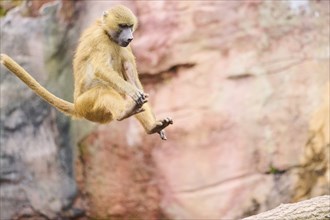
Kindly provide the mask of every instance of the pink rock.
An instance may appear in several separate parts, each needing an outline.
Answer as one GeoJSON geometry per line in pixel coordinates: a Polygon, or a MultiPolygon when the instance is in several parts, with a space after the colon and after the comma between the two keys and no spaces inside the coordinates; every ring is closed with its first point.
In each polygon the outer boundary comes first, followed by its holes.
{"type": "MultiPolygon", "coordinates": [[[[261,1],[231,2],[174,1],[168,2],[157,1],[150,2],[138,1],[130,6],[139,17],[139,26],[132,44],[137,60],[140,76],[150,97],[150,102],[158,118],[172,116],[175,124],[167,128],[168,141],[163,142],[156,136],[147,136],[133,118],[121,124],[113,124],[95,132],[107,138],[94,138],[93,142],[101,146],[89,160],[96,161],[88,175],[94,176],[96,167],[103,180],[107,179],[107,183],[96,183],[92,190],[85,188],[91,194],[101,191],[105,201],[110,201],[121,193],[124,204],[128,204],[127,197],[131,197],[133,214],[143,209],[146,217],[156,218],[158,213],[164,213],[171,219],[231,219],[249,215],[277,206],[280,202],[289,202],[292,197],[296,173],[294,169],[299,163],[301,154],[308,137],[308,122],[311,113],[321,100],[321,87],[329,78],[327,47],[330,43],[325,31],[322,36],[319,32],[323,29],[327,29],[326,24],[319,17],[295,15],[290,21],[290,11],[285,3],[265,2],[261,1]],[[152,171],[142,180],[157,185],[148,189],[158,192],[152,197],[122,188],[106,188],[113,184],[126,185],[130,188],[141,188],[145,184],[135,180],[130,177],[147,170],[152,171]],[[115,147],[123,150],[126,160],[110,151],[115,147]],[[117,162],[106,169],[107,160],[117,162]],[[142,207],[154,207],[145,211],[142,207]]],[[[327,3],[319,2],[312,6],[323,16],[328,16],[324,10],[327,3]]],[[[94,213],[102,213],[99,209],[94,209],[94,213]]],[[[91,152],[95,146],[89,146],[91,152]]],[[[92,165],[88,161],[85,166],[92,165]]]]}

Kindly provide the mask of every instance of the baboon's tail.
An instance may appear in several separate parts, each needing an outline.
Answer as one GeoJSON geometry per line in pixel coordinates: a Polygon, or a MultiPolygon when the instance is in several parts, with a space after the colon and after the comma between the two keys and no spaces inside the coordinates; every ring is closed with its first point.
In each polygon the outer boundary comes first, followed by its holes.
{"type": "Polygon", "coordinates": [[[74,104],[59,98],[51,93],[42,86],[26,71],[17,63],[12,59],[8,56],[4,54],[0,54],[0,60],[2,64],[6,67],[20,79],[28,86],[38,95],[50,104],[52,105],[62,112],[71,116],[75,116],[76,114],[75,113],[74,104]]]}

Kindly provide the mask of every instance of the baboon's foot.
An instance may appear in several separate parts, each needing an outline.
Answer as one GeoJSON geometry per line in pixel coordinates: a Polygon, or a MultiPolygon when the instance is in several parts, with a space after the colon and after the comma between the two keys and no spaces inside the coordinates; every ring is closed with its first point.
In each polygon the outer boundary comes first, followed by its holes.
{"type": "Polygon", "coordinates": [[[148,133],[150,134],[154,133],[158,133],[160,136],[162,140],[167,140],[167,138],[165,134],[164,128],[165,128],[171,124],[173,124],[173,120],[171,118],[167,117],[167,118],[160,120],[156,121],[154,125],[150,130],[148,133]]]}

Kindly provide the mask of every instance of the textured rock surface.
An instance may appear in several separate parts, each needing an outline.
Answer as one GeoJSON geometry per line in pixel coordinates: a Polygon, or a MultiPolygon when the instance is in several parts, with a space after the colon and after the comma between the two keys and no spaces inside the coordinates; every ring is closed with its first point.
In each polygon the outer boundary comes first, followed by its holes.
{"type": "Polygon", "coordinates": [[[295,200],[299,200],[311,197],[325,193],[330,195],[330,137],[329,139],[330,133],[329,123],[330,119],[330,110],[329,105],[330,97],[330,82],[325,87],[324,92],[323,103],[317,109],[312,116],[310,124],[309,134],[309,138],[306,144],[303,155],[301,160],[301,164],[304,168],[299,171],[299,180],[297,183],[297,187],[295,190],[295,200]]]}
{"type": "MultiPolygon", "coordinates": [[[[20,81],[1,66],[1,139],[0,162],[1,169],[0,176],[0,193],[1,203],[0,219],[9,219],[22,216],[46,216],[53,219],[65,208],[70,206],[76,194],[76,185],[73,174],[72,140],[70,136],[70,127],[69,120],[58,113],[33,93],[20,81]]],[[[57,45],[69,46],[68,35],[74,33],[75,29],[70,32],[66,31],[65,23],[59,24],[56,15],[58,6],[50,6],[46,8],[44,16],[35,18],[22,16],[21,9],[16,8],[1,20],[1,52],[9,54],[25,68],[42,84],[56,94],[63,97],[72,93],[72,89],[68,91],[62,81],[72,84],[72,75],[70,69],[71,64],[67,65],[67,56],[71,57],[70,52],[57,45]],[[52,89],[52,84],[56,85],[56,90],[52,89]]]]}
{"type": "MultiPolygon", "coordinates": [[[[309,122],[312,115],[322,104],[324,84],[329,81],[329,2],[325,1],[217,1],[151,1],[123,2],[138,15],[140,23],[132,45],[137,58],[138,68],[157,117],[172,116],[175,124],[167,129],[168,141],[162,142],[157,135],[147,136],[133,118],[104,126],[94,126],[86,122],[74,122],[72,128],[78,147],[76,159],[76,178],[80,193],[78,206],[86,209],[88,217],[126,219],[135,217],[141,219],[159,219],[164,216],[171,219],[228,219],[252,215],[291,201],[294,195],[298,201],[302,196],[319,195],[329,192],[324,188],[328,183],[323,174],[306,187],[320,186],[310,194],[303,193],[297,196],[295,190],[301,181],[307,159],[317,157],[313,153],[304,160],[304,146],[308,145],[311,131],[318,129],[309,122]]],[[[66,119],[53,116],[55,111],[31,94],[25,87],[6,72],[1,71],[1,109],[11,109],[10,100],[21,100],[17,111],[2,111],[1,155],[11,155],[14,159],[2,156],[1,161],[9,170],[15,168],[19,177],[36,172],[35,194],[50,190],[55,201],[63,201],[69,195],[74,184],[65,184],[66,178],[49,183],[41,182],[54,172],[59,172],[63,167],[70,168],[67,163],[56,165],[66,160],[57,157],[59,149],[71,149],[56,143],[70,143],[63,134],[67,134],[66,119]],[[31,133],[5,127],[15,127],[17,123],[25,125],[27,120],[36,120],[44,114],[31,114],[37,109],[48,110],[40,123],[45,127],[36,127],[31,121],[31,133]],[[24,165],[18,168],[15,164],[28,159],[27,155],[33,155],[33,163],[42,163],[36,167],[24,165]],[[32,154],[24,154],[23,159],[14,157],[23,153],[21,143],[32,143],[25,148],[32,154]],[[35,152],[40,144],[48,153],[49,160],[35,152]],[[43,171],[46,161],[53,161],[50,170],[43,171]],[[7,92],[14,84],[16,89],[15,93],[7,92]]],[[[109,1],[84,1],[79,18],[69,25],[51,29],[44,34],[49,37],[55,33],[61,33],[47,41],[32,41],[41,38],[40,29],[30,27],[26,20],[18,19],[21,28],[1,29],[1,34],[10,34],[13,40],[0,50],[8,53],[13,47],[21,57],[14,57],[22,63],[33,73],[46,73],[34,76],[43,83],[50,79],[49,86],[60,96],[70,100],[71,82],[68,78],[72,52],[80,27],[85,27],[114,3],[109,1]],[[17,44],[22,37],[13,38],[18,30],[30,30],[24,41],[17,44]],[[54,59],[47,59],[57,47],[61,49],[54,59]],[[29,58],[24,59],[25,52],[39,58],[34,61],[29,58]],[[26,50],[21,49],[33,43],[26,50]],[[65,58],[57,59],[65,54],[65,58]]],[[[16,213],[26,204],[49,217],[60,210],[64,202],[51,209],[49,199],[16,195],[25,183],[18,178],[17,183],[1,180],[1,198],[7,205],[6,216],[16,213]],[[12,198],[18,204],[17,208],[10,204],[12,198]]],[[[65,12],[64,18],[70,18],[74,14],[65,12]]],[[[330,124],[315,123],[324,127],[330,124]]],[[[310,172],[313,176],[314,168],[310,168],[310,172]]]]}
{"type": "MultiPolygon", "coordinates": [[[[156,147],[153,151],[153,158],[157,167],[158,180],[162,195],[161,202],[162,209],[169,217],[177,219],[202,219],[235,218],[270,209],[283,202],[289,202],[293,193],[292,189],[296,179],[301,154],[308,139],[309,118],[312,112],[321,104],[324,84],[329,80],[329,2],[314,4],[308,2],[302,7],[297,7],[291,2],[223,2],[214,2],[207,4],[200,2],[179,2],[153,4],[137,3],[141,23],[139,31],[140,35],[136,37],[135,48],[141,73],[145,73],[145,81],[163,75],[164,83],[150,90],[151,96],[156,96],[153,102],[157,112],[161,115],[168,112],[174,117],[175,125],[168,129],[170,140],[156,147]]],[[[322,189],[318,194],[327,193],[322,189]]]]}
{"type": "Polygon", "coordinates": [[[307,200],[297,203],[286,204],[282,204],[274,209],[270,210],[266,212],[243,219],[244,220],[267,220],[280,219],[303,220],[307,220],[311,219],[316,220],[323,220],[329,218],[330,210],[330,205],[329,207],[330,198],[328,194],[323,196],[315,197],[315,198],[307,200]]]}

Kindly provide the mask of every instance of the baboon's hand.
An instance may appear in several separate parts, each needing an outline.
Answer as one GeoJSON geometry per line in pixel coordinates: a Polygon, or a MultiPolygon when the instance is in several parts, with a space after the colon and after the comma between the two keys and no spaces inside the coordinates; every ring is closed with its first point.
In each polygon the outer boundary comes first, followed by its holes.
{"type": "Polygon", "coordinates": [[[151,133],[158,133],[160,136],[162,140],[167,140],[165,133],[163,129],[167,127],[168,125],[173,124],[173,120],[170,118],[168,117],[162,120],[157,121],[154,126],[151,130],[150,134],[151,133]]]}
{"type": "Polygon", "coordinates": [[[149,94],[145,93],[141,90],[137,90],[139,89],[136,90],[130,94],[129,95],[137,104],[141,106],[148,101],[149,94]]]}

